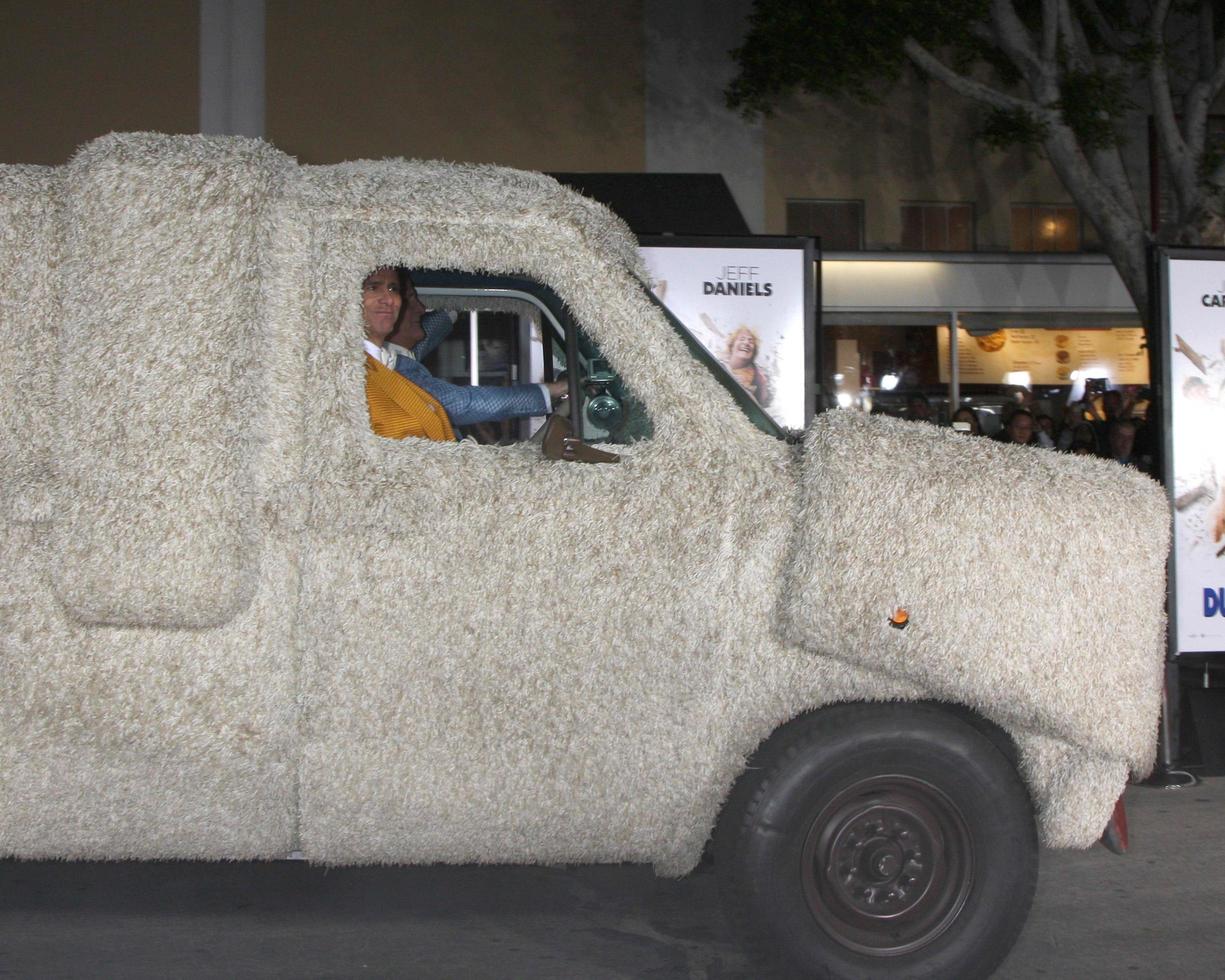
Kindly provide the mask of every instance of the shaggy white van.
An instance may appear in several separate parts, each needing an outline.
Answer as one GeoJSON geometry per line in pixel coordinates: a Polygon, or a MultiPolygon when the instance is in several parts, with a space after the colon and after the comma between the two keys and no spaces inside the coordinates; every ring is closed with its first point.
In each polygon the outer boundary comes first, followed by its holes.
{"type": "Polygon", "coordinates": [[[1153,764],[1163,647],[1167,505],[1153,481],[1110,463],[976,441],[934,427],[840,413],[818,416],[800,442],[786,442],[730,378],[696,352],[646,288],[634,238],[610,212],[539,175],[489,167],[389,160],[307,168],[257,140],[117,134],[87,145],[63,168],[0,167],[0,853],[30,858],[275,858],[296,850],[319,863],[648,861],[672,876],[693,868],[712,834],[735,920],[766,958],[804,973],[962,977],[990,972],[1019,933],[1034,887],[1038,843],[1083,848],[1098,839],[1128,778],[1153,764]],[[605,358],[626,423],[600,441],[619,461],[591,466],[535,446],[386,440],[372,434],[366,407],[358,285],[371,268],[409,266],[430,305],[522,311],[566,364],[582,433],[586,373],[605,358]]]}

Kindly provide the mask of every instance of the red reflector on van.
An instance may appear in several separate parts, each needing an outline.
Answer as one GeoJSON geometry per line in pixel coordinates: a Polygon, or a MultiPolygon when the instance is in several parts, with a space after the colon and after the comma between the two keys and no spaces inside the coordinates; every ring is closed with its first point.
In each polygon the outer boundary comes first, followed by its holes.
{"type": "Polygon", "coordinates": [[[1125,808],[1122,795],[1115,803],[1112,815],[1099,841],[1112,852],[1118,854],[1125,854],[1129,848],[1128,826],[1125,808]]]}

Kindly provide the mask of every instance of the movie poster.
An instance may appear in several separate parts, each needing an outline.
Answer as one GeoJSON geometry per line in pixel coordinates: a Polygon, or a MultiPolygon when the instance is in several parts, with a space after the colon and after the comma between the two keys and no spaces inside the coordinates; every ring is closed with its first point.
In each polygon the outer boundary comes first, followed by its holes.
{"type": "Polygon", "coordinates": [[[654,293],[781,426],[802,430],[806,422],[808,296],[805,290],[811,276],[811,254],[798,239],[794,247],[737,247],[646,244],[642,249],[654,293]]]}
{"type": "Polygon", "coordinates": [[[1168,464],[1174,513],[1173,568],[1174,595],[1170,604],[1174,620],[1173,638],[1179,653],[1225,652],[1225,250],[1214,259],[1168,257],[1165,276],[1166,356],[1169,402],[1168,464]]]}

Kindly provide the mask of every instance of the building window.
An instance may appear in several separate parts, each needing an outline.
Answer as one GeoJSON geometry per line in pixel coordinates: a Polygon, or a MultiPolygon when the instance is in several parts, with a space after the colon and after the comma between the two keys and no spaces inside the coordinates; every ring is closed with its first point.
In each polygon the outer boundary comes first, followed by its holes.
{"type": "Polygon", "coordinates": [[[1079,251],[1081,247],[1081,225],[1079,211],[1074,205],[1013,204],[1011,210],[1011,251],[1046,252],[1055,251],[1070,252],[1079,251]]]}
{"type": "Polygon", "coordinates": [[[855,251],[863,249],[863,200],[787,200],[786,222],[787,234],[818,237],[823,251],[855,251]]]}
{"type": "Polygon", "coordinates": [[[973,205],[968,203],[944,203],[906,202],[901,205],[901,219],[902,227],[901,246],[905,249],[919,251],[970,251],[974,249],[974,220],[973,205]]]}

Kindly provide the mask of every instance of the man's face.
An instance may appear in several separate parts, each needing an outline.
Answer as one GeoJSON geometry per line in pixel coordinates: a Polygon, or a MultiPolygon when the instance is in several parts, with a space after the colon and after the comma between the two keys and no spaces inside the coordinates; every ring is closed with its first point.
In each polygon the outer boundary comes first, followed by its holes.
{"type": "Polygon", "coordinates": [[[1031,439],[1033,432],[1033,421],[1028,415],[1016,414],[1011,421],[1008,428],[1013,442],[1020,444],[1027,444],[1031,439]]]}
{"type": "Polygon", "coordinates": [[[380,347],[395,328],[402,306],[399,277],[394,269],[382,268],[366,277],[362,284],[362,309],[367,338],[380,347]]]}

